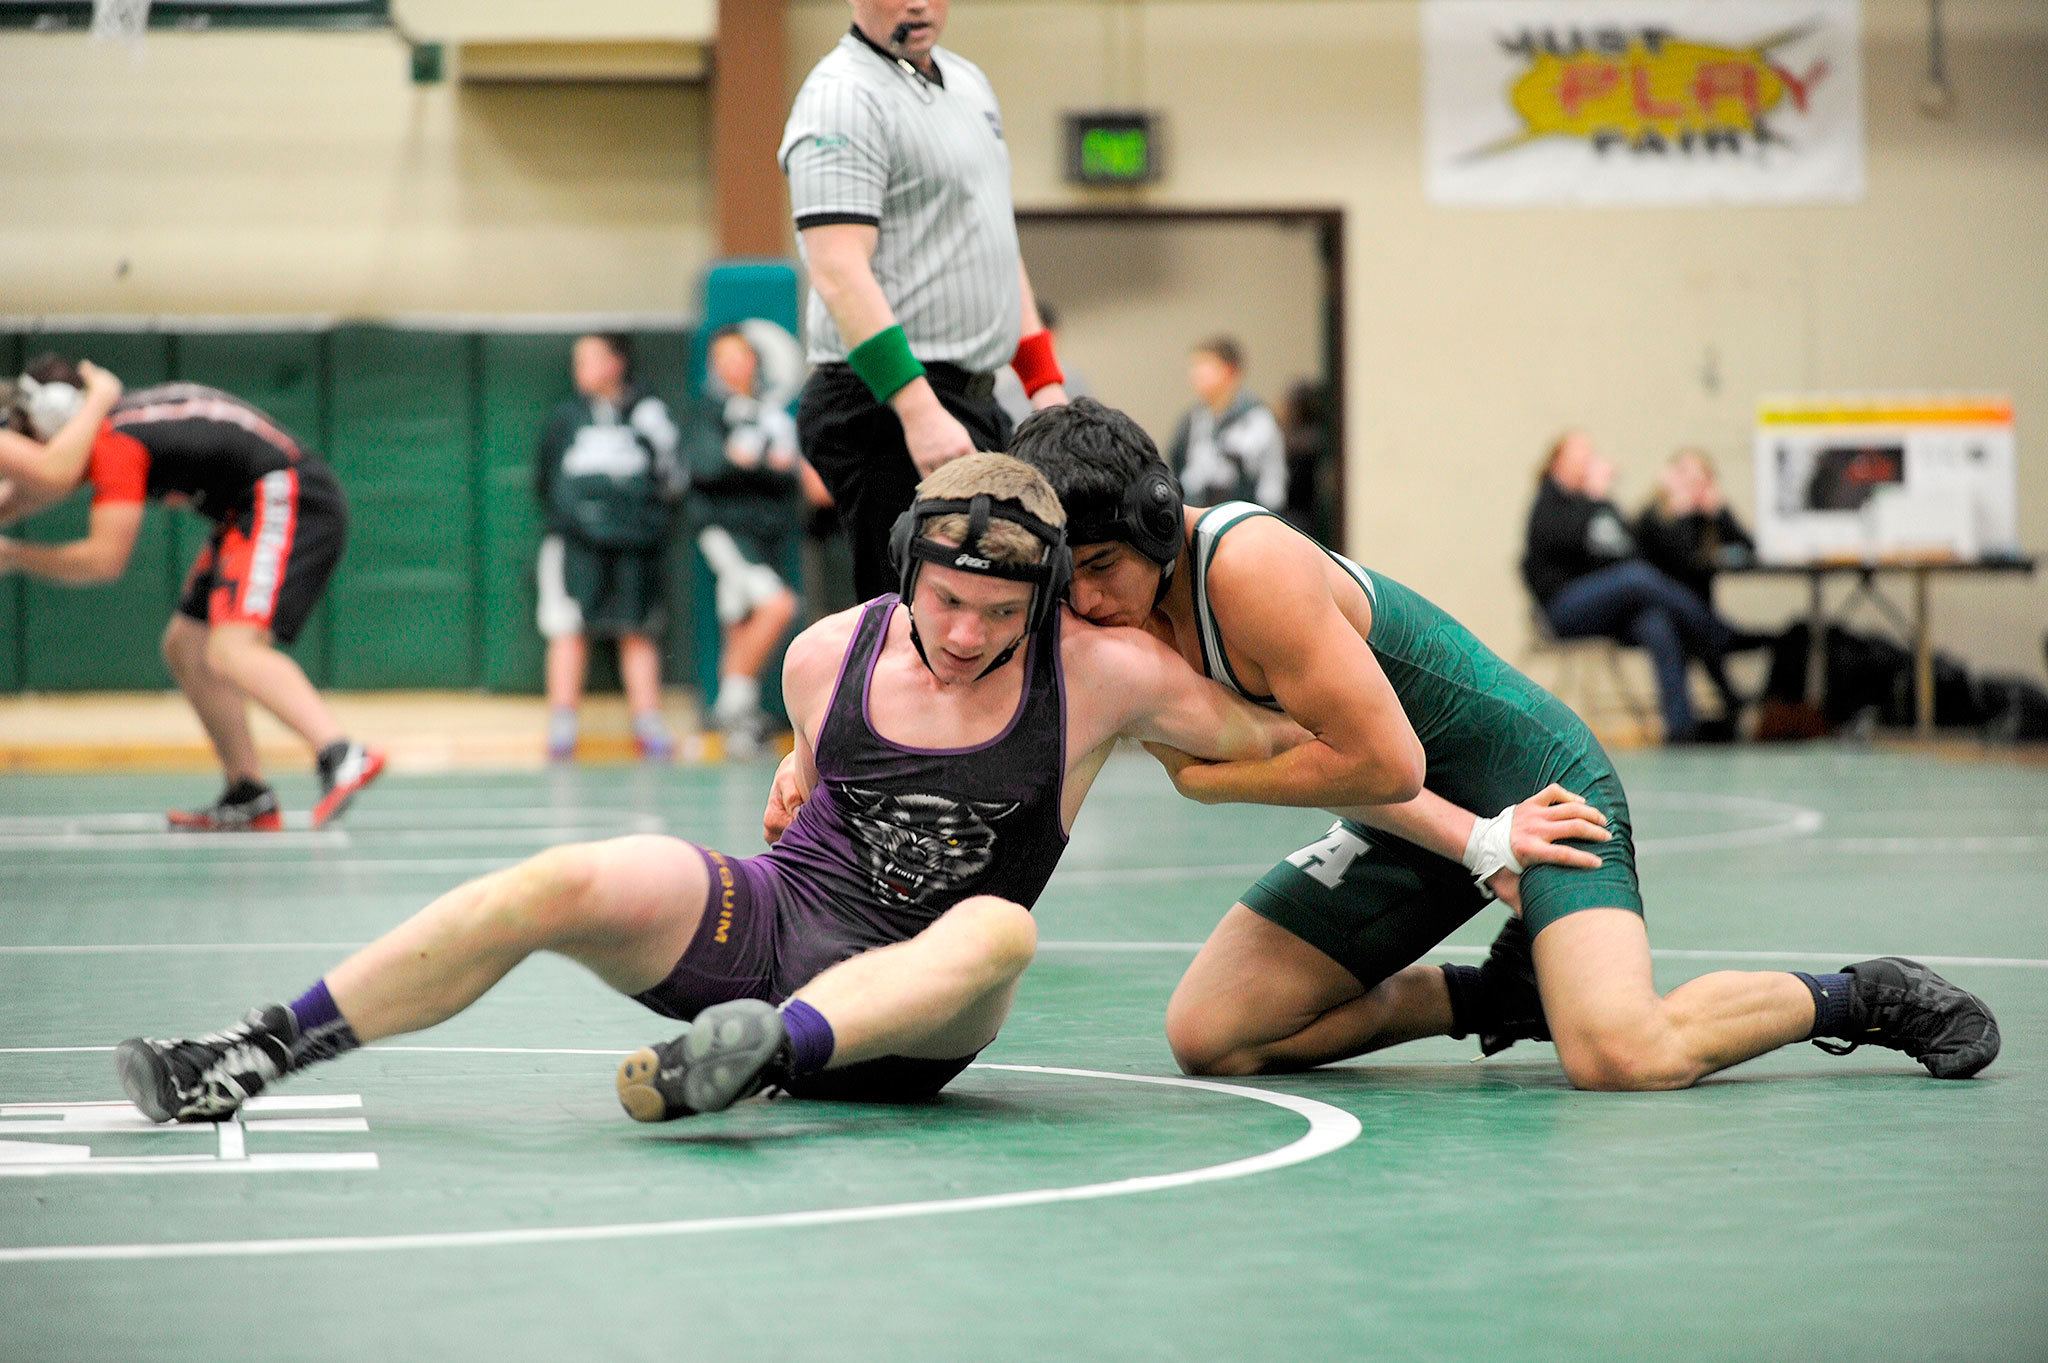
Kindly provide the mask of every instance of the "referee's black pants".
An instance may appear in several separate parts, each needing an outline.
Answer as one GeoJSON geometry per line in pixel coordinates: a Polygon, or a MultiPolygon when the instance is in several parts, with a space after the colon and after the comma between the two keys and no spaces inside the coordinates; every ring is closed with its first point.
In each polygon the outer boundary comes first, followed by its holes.
{"type": "MultiPolygon", "coordinates": [[[[796,421],[801,449],[833,495],[851,545],[856,593],[862,601],[896,589],[898,578],[889,561],[888,540],[896,519],[911,505],[919,476],[909,456],[901,423],[891,406],[877,403],[863,381],[845,364],[826,364],[816,368],[800,394],[796,421]]],[[[973,374],[948,364],[929,364],[926,376],[944,408],[961,422],[977,449],[1006,452],[1012,431],[1010,420],[993,397],[991,376],[973,374]]]]}

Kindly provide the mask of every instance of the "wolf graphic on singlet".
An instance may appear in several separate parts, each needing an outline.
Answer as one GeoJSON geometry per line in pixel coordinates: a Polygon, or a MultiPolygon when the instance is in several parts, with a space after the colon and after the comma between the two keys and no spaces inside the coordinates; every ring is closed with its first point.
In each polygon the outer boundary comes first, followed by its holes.
{"type": "Polygon", "coordinates": [[[1014,803],[957,800],[943,795],[923,793],[897,794],[846,785],[845,822],[862,836],[860,842],[872,888],[879,897],[900,904],[912,904],[959,889],[987,870],[995,859],[997,838],[990,821],[1000,821],[1019,807],[1014,803]]]}
{"type": "MultiPolygon", "coordinates": [[[[1521,881],[1523,914],[1532,932],[1575,910],[1600,906],[1642,911],[1626,796],[1599,741],[1572,710],[1503,660],[1449,614],[1395,580],[1318,545],[1366,594],[1373,616],[1366,640],[1424,748],[1429,791],[1482,817],[1527,799],[1555,781],[1574,791],[1609,817],[1612,841],[1584,846],[1603,859],[1598,871],[1532,866],[1521,881]]],[[[1243,898],[1246,905],[1333,956],[1369,985],[1407,964],[1485,903],[1458,864],[1387,832],[1341,819],[1322,840],[1276,866],[1243,898]]],[[[1209,509],[1198,519],[1190,549],[1194,606],[1204,669],[1210,677],[1255,704],[1278,710],[1276,698],[1251,692],[1233,671],[1209,594],[1211,566],[1228,531],[1270,511],[1251,503],[1231,502],[1209,509]]]]}

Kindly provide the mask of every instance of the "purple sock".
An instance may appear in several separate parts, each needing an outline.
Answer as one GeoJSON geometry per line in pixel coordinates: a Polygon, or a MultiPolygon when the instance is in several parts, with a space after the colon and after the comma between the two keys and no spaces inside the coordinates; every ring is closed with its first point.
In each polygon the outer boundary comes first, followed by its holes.
{"type": "Polygon", "coordinates": [[[830,1023],[811,1006],[801,1000],[791,999],[781,1005],[780,1012],[791,1052],[791,1075],[801,1076],[822,1070],[831,1061],[836,1042],[830,1023]]]}
{"type": "Polygon", "coordinates": [[[360,1043],[347,1020],[343,1018],[323,978],[288,1006],[297,1024],[298,1036],[294,1044],[289,1068],[295,1070],[316,1061],[329,1059],[359,1047],[360,1043]]]}

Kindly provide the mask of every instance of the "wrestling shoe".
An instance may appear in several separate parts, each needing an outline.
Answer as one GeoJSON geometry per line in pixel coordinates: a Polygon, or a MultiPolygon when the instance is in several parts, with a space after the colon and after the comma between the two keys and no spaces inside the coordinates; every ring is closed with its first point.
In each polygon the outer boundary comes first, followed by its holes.
{"type": "Polygon", "coordinates": [[[154,1122],[197,1122],[225,1120],[287,1069],[298,1027],[291,1011],[279,1004],[252,1010],[240,1024],[194,1039],[129,1039],[116,1047],[115,1060],[122,1087],[131,1101],[154,1122]]]}
{"type": "Polygon", "coordinates": [[[1999,1053],[2001,1038],[1994,1016],[1981,999],[1951,984],[1926,966],[1906,958],[1886,957],[1844,966],[1843,971],[1851,976],[1849,1036],[1844,1044],[1816,1037],[1813,1044],[1832,1054],[1845,1055],[1865,1044],[1898,1050],[1920,1061],[1935,1078],[1967,1079],[1988,1066],[1999,1053]]]}
{"type": "Polygon", "coordinates": [[[666,763],[675,759],[676,741],[659,715],[650,714],[635,717],[631,726],[637,753],[641,760],[653,763],[666,763]]]}
{"type": "Polygon", "coordinates": [[[573,708],[559,707],[551,710],[547,728],[546,749],[547,760],[552,763],[564,763],[574,760],[577,750],[579,722],[577,713],[573,708]]]}
{"type": "Polygon", "coordinates": [[[635,1120],[651,1123],[720,1110],[782,1081],[788,1065],[786,1037],[780,1013],[770,1003],[742,998],[706,1008],[686,1030],[667,1043],[640,1049],[620,1064],[615,1082],[622,1105],[635,1120]]]}
{"type": "Polygon", "coordinates": [[[767,731],[767,718],[758,711],[721,720],[719,726],[721,734],[723,755],[729,760],[750,760],[760,755],[764,749],[767,731]]]}
{"type": "Polygon", "coordinates": [[[386,755],[381,751],[349,740],[339,740],[319,754],[318,765],[323,794],[312,815],[312,825],[316,830],[340,818],[357,794],[380,776],[386,764],[386,755]]]}
{"type": "Polygon", "coordinates": [[[1511,916],[1501,929],[1479,969],[1483,995],[1491,1017],[1477,1032],[1482,1056],[1489,1057],[1508,1049],[1519,1040],[1551,1040],[1538,988],[1529,935],[1521,917],[1511,916]]]}
{"type": "Polygon", "coordinates": [[[202,809],[169,811],[166,816],[168,827],[174,831],[211,832],[278,832],[284,827],[276,794],[267,786],[245,784],[228,788],[213,805],[202,809]]]}

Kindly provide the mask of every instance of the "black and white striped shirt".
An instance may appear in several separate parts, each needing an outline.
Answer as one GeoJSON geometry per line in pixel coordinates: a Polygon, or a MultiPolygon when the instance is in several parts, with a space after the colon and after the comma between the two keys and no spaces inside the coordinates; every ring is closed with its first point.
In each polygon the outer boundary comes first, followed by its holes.
{"type": "MultiPolygon", "coordinates": [[[[789,180],[797,228],[847,222],[876,225],[880,236],[871,268],[918,358],[987,373],[1009,363],[1021,333],[1019,251],[1010,183],[1010,162],[995,94],[979,67],[942,47],[932,52],[938,79],[927,79],[853,30],[814,67],[796,97],[777,156],[789,180]]],[[[808,357],[815,363],[844,361],[848,348],[815,288],[807,305],[808,357]]]]}

